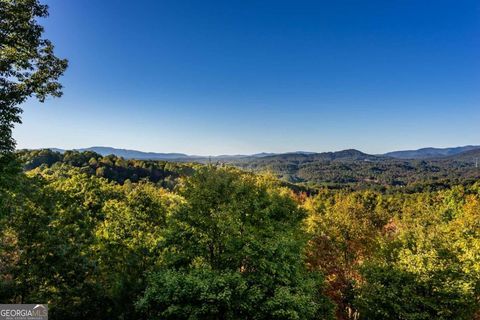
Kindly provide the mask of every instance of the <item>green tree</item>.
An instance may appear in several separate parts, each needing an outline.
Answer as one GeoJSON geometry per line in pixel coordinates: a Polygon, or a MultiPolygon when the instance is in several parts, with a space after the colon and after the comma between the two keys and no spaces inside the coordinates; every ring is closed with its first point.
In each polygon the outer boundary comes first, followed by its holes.
{"type": "Polygon", "coordinates": [[[392,235],[384,238],[381,250],[360,268],[362,279],[357,289],[356,303],[360,310],[361,319],[403,319],[407,320],[434,319],[444,320],[451,319],[465,320],[478,318],[480,310],[480,223],[478,218],[480,211],[480,200],[478,191],[469,191],[459,186],[443,192],[418,194],[410,197],[404,195],[404,206],[398,213],[392,235]]]}
{"type": "Polygon", "coordinates": [[[277,186],[271,179],[260,178],[229,168],[208,166],[198,170],[194,176],[186,180],[179,191],[186,201],[171,215],[166,242],[166,251],[162,268],[151,276],[145,293],[137,306],[151,319],[301,319],[328,318],[331,310],[330,305],[320,291],[323,279],[307,274],[304,267],[302,252],[306,239],[300,230],[305,213],[293,200],[290,192],[277,186]]]}
{"type": "Polygon", "coordinates": [[[49,169],[32,171],[28,176],[21,176],[22,192],[16,193],[14,210],[5,227],[1,237],[3,242],[8,244],[3,254],[8,257],[14,257],[5,268],[2,281],[3,293],[2,301],[13,303],[34,303],[38,301],[48,302],[50,306],[50,314],[53,319],[66,319],[105,318],[105,312],[111,304],[107,294],[99,281],[98,256],[95,250],[96,239],[95,235],[96,227],[103,218],[102,209],[106,200],[120,197],[117,188],[103,179],[80,174],[78,170],[66,166],[53,170],[49,169]]]}
{"type": "Polygon", "coordinates": [[[98,225],[96,233],[98,240],[97,250],[98,254],[98,265],[102,275],[99,281],[106,290],[109,298],[113,302],[110,313],[111,318],[135,319],[139,318],[135,311],[133,303],[145,288],[145,276],[161,261],[166,221],[167,217],[181,198],[150,183],[143,182],[138,184],[124,184],[121,188],[123,192],[122,197],[111,199],[105,202],[102,211],[105,219],[98,225]]]}

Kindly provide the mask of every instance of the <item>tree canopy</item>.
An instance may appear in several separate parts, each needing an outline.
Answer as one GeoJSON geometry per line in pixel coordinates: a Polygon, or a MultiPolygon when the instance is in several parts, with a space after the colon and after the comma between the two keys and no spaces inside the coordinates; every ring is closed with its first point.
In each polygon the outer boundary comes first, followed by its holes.
{"type": "MultiPolygon", "coordinates": [[[[67,67],[67,61],[56,57],[51,42],[42,37],[43,29],[36,19],[48,16],[48,8],[35,0],[0,0],[0,303],[48,303],[50,319],[161,319],[264,320],[337,319],[341,320],[382,319],[419,320],[423,319],[454,320],[480,319],[480,187],[477,170],[470,167],[452,171],[449,162],[437,167],[435,162],[347,162],[336,159],[305,161],[306,156],[289,155],[286,163],[265,159],[238,166],[245,168],[275,168],[293,181],[289,185],[270,174],[254,174],[231,166],[131,160],[89,152],[67,151],[61,154],[50,150],[15,151],[12,127],[20,122],[21,104],[31,96],[43,102],[47,96],[60,96],[62,87],[58,80],[67,67]],[[363,180],[366,176],[386,182],[395,188],[374,188],[363,180]],[[294,184],[309,176],[315,180],[310,189],[294,184]],[[323,182],[339,182],[332,188],[320,187],[323,182]],[[362,188],[351,188],[350,183],[360,184],[362,188]]],[[[357,157],[355,152],[347,151],[345,155],[357,157]]]]}

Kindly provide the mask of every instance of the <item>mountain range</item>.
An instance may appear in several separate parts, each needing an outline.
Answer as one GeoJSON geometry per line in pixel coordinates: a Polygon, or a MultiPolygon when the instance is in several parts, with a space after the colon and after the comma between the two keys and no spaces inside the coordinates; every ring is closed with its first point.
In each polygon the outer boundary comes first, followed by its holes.
{"type": "Polygon", "coordinates": [[[434,148],[430,147],[413,150],[395,151],[384,154],[386,156],[401,159],[422,159],[439,158],[458,155],[458,154],[466,152],[480,149],[480,146],[467,145],[469,146],[454,147],[446,148],[434,148]]]}
{"type": "Polygon", "coordinates": [[[411,192],[432,188],[441,188],[462,183],[469,184],[480,180],[480,170],[478,166],[480,158],[480,148],[468,146],[437,150],[430,148],[417,150],[376,155],[367,154],[355,149],[350,149],[333,152],[314,153],[301,151],[281,154],[263,153],[251,155],[224,155],[212,157],[194,156],[181,153],[157,153],[102,147],[94,147],[77,150],[85,152],[62,155],[54,151],[65,154],[66,150],[55,149],[45,150],[19,150],[18,154],[26,169],[30,170],[43,164],[51,165],[57,162],[63,162],[71,165],[85,167],[85,170],[95,172],[101,167],[107,177],[115,177],[119,181],[149,177],[155,181],[165,173],[166,160],[173,163],[167,167],[182,168],[188,171],[199,163],[225,163],[250,172],[270,172],[285,182],[304,188],[319,187],[360,189],[370,187],[380,190],[391,187],[409,187],[411,192]],[[113,155],[106,161],[98,161],[101,157],[113,155]],[[120,157],[130,161],[119,161],[120,157]]]}
{"type": "MultiPolygon", "coordinates": [[[[165,153],[147,152],[135,150],[114,148],[112,147],[96,146],[92,147],[75,149],[73,150],[82,152],[89,151],[97,153],[103,156],[112,155],[122,157],[126,159],[149,160],[164,160],[187,161],[197,161],[208,160],[210,159],[215,161],[222,160],[222,161],[229,160],[236,160],[246,158],[258,158],[276,155],[276,153],[269,153],[265,152],[248,155],[226,155],[208,156],[190,155],[182,153],[165,153]]],[[[56,148],[48,148],[53,151],[63,153],[68,150],[56,148]]],[[[299,151],[299,153],[306,154],[313,154],[313,152],[307,152],[299,151]]]]}
{"type": "MultiPolygon", "coordinates": [[[[460,155],[470,158],[475,157],[477,152],[480,154],[480,146],[469,145],[465,146],[446,148],[423,148],[415,150],[408,150],[394,151],[379,155],[370,155],[354,149],[345,150],[333,152],[324,152],[320,153],[304,151],[299,151],[287,153],[268,153],[264,152],[250,155],[229,155],[207,156],[190,155],[182,153],[166,153],[146,152],[134,150],[97,146],[86,148],[74,149],[78,151],[92,151],[104,156],[112,154],[127,159],[150,160],[192,161],[198,161],[202,162],[209,161],[246,161],[254,159],[266,158],[270,160],[275,159],[293,159],[304,160],[307,158],[313,161],[322,160],[339,160],[343,159],[371,161],[380,160],[383,158],[406,159],[434,159],[451,158],[460,155]]],[[[50,149],[62,153],[66,150],[55,148],[50,149]]]]}

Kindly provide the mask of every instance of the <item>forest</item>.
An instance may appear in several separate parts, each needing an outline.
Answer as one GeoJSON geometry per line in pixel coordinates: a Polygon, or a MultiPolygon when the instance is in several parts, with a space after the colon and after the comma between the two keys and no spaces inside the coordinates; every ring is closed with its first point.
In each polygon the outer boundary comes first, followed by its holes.
{"type": "Polygon", "coordinates": [[[22,106],[28,99],[43,102],[50,97],[60,97],[63,92],[59,80],[67,68],[68,60],[56,57],[53,44],[43,37],[43,27],[38,22],[48,16],[48,7],[35,0],[0,0],[0,304],[47,304],[50,319],[264,320],[268,319],[289,320],[399,320],[463,320],[480,319],[480,177],[469,156],[467,160],[399,160],[371,157],[353,150],[337,153],[310,155],[281,155],[246,161],[198,163],[128,159],[86,151],[17,150],[13,129],[21,123],[22,106]]]}
{"type": "Polygon", "coordinates": [[[480,170],[477,163],[480,156],[480,150],[476,149],[451,156],[432,158],[410,159],[400,159],[382,155],[371,155],[355,150],[346,150],[334,152],[305,154],[294,153],[277,155],[253,159],[238,160],[229,162],[243,169],[258,172],[268,171],[273,173],[283,180],[307,187],[324,187],[355,190],[368,189],[386,192],[402,189],[406,192],[417,192],[427,190],[438,190],[459,184],[468,185],[480,179],[480,170]]]}
{"type": "Polygon", "coordinates": [[[13,302],[48,301],[52,319],[418,319],[475,319],[479,317],[480,275],[480,184],[453,185],[438,191],[406,192],[337,189],[322,187],[308,193],[290,188],[271,174],[256,174],[225,165],[209,165],[123,159],[119,157],[72,151],[61,154],[45,150],[17,152],[17,161],[23,164],[22,173],[16,173],[18,181],[2,193],[2,275],[0,301],[13,302]]]}

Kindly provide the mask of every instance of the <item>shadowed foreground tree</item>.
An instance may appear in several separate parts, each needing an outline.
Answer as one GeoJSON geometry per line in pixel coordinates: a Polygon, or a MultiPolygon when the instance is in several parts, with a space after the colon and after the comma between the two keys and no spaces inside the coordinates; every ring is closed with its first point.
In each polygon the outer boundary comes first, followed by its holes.
{"type": "Polygon", "coordinates": [[[9,188],[12,175],[18,173],[18,166],[14,165],[14,158],[15,141],[12,136],[12,130],[15,124],[21,123],[21,115],[22,109],[18,106],[29,98],[34,97],[42,102],[49,96],[60,97],[62,93],[62,85],[57,81],[67,67],[67,60],[55,57],[53,44],[42,36],[44,30],[37,20],[48,16],[48,6],[40,4],[38,0],[0,0],[0,187],[9,188]]]}
{"type": "MultiPolygon", "coordinates": [[[[38,208],[38,203],[42,202],[43,197],[36,197],[37,193],[33,183],[20,174],[21,170],[14,153],[15,147],[15,141],[12,136],[12,130],[15,124],[21,123],[20,115],[22,111],[19,105],[32,96],[42,102],[49,96],[61,97],[61,84],[57,81],[67,67],[67,61],[58,58],[54,55],[53,46],[49,40],[42,38],[43,28],[36,19],[48,16],[48,7],[40,4],[37,0],[0,0],[0,233],[1,237],[0,244],[0,297],[2,302],[6,301],[5,292],[13,292],[22,302],[26,293],[22,285],[15,285],[22,281],[22,277],[17,277],[13,268],[21,259],[21,254],[27,251],[17,236],[10,228],[22,215],[14,216],[19,212],[28,212],[26,220],[29,226],[35,225],[35,221],[44,221],[43,211],[38,208]],[[23,197],[29,193],[30,197],[23,197]]],[[[30,239],[35,238],[33,234],[28,233],[31,229],[27,228],[23,231],[30,239]]],[[[23,276],[31,270],[26,266],[22,272],[23,276]]],[[[24,285],[35,286],[27,278],[24,285]]],[[[43,240],[34,239],[41,242],[39,248],[43,248],[43,240]]],[[[42,268],[43,264],[37,267],[42,268]]]]}

